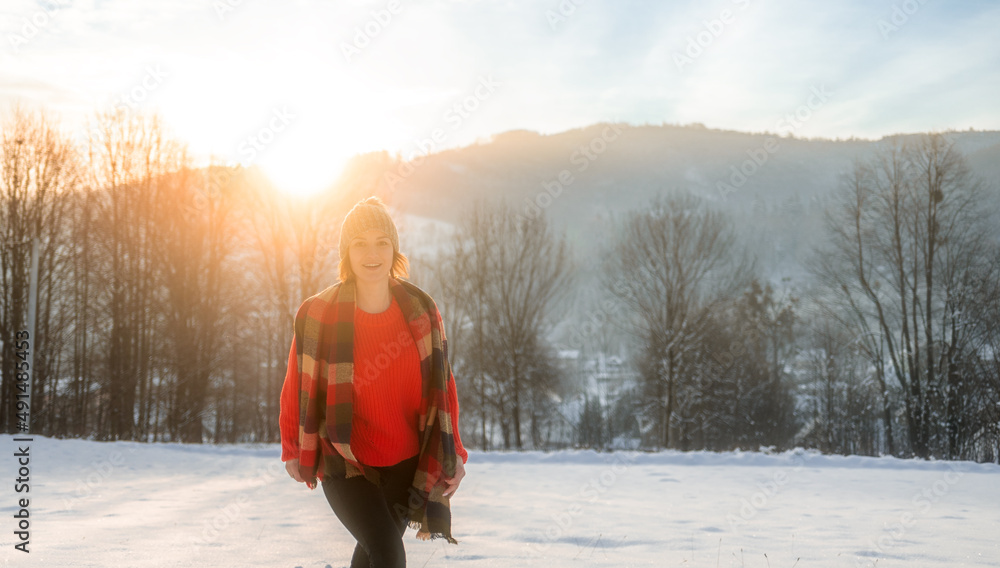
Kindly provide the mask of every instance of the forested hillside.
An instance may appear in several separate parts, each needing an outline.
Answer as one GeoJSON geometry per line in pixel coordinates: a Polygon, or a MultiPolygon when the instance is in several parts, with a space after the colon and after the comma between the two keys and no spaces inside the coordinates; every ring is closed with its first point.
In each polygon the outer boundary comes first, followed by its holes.
{"type": "Polygon", "coordinates": [[[293,314],[303,299],[336,282],[338,232],[344,213],[362,196],[380,194],[395,212],[413,281],[433,292],[444,312],[461,402],[465,445],[477,448],[621,447],[707,449],[807,446],[830,452],[1000,459],[1000,380],[995,355],[1000,349],[1000,243],[997,220],[1000,132],[916,134],[878,140],[813,140],[675,126],[602,124],[562,133],[505,132],[475,145],[404,160],[381,152],[357,157],[330,191],[313,197],[290,197],[252,168],[196,164],[153,117],[119,112],[103,113],[84,145],[76,145],[44,114],[16,110],[2,127],[0,213],[3,290],[0,330],[4,429],[17,431],[18,353],[11,338],[26,328],[31,239],[39,243],[38,317],[34,341],[32,428],[47,435],[157,441],[220,442],[277,440],[278,397],[286,368],[293,314]]]}

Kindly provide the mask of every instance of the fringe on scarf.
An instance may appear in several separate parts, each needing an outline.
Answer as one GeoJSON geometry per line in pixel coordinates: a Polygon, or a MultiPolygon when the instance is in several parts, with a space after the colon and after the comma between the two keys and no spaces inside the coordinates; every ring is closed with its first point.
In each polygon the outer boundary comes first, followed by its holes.
{"type": "Polygon", "coordinates": [[[416,520],[411,520],[407,523],[410,529],[411,527],[417,531],[417,537],[426,540],[445,539],[452,544],[458,544],[459,542],[451,536],[440,532],[431,532],[429,533],[421,532],[423,526],[421,522],[416,520]],[[428,535],[430,536],[423,537],[420,535],[428,535]]]}

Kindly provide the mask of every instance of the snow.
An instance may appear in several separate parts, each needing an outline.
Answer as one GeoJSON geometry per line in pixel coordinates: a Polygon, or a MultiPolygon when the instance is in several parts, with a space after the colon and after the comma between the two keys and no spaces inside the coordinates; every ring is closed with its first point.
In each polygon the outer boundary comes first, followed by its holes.
{"type": "MultiPolygon", "coordinates": [[[[735,566],[783,568],[858,566],[1000,566],[1000,465],[831,456],[798,450],[784,453],[634,452],[599,453],[590,451],[502,453],[470,452],[467,476],[452,503],[454,533],[460,544],[418,541],[410,529],[405,538],[409,566],[517,567],[526,566],[735,566]]],[[[205,445],[114,443],[34,437],[30,445],[30,555],[14,550],[16,504],[17,444],[10,435],[0,435],[0,476],[6,489],[0,495],[2,567],[156,567],[219,566],[336,568],[348,565],[354,541],[337,521],[319,489],[311,491],[289,479],[280,462],[278,445],[205,445]]]]}

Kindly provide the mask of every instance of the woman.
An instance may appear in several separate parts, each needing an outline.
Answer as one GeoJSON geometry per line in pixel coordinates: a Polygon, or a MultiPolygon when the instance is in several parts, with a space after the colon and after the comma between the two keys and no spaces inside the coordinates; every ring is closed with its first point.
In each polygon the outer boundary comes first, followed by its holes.
{"type": "Polygon", "coordinates": [[[381,200],[372,196],[357,203],[344,219],[340,237],[340,282],[305,300],[297,311],[286,377],[281,394],[280,426],[283,460],[290,477],[313,488],[320,477],[323,491],[335,514],[357,541],[351,564],[352,568],[405,567],[405,552],[402,540],[407,524],[418,530],[418,539],[445,538],[452,542],[449,503],[464,476],[468,456],[458,434],[458,406],[443,324],[435,303],[429,295],[406,280],[408,261],[399,251],[397,229],[381,200]]]}

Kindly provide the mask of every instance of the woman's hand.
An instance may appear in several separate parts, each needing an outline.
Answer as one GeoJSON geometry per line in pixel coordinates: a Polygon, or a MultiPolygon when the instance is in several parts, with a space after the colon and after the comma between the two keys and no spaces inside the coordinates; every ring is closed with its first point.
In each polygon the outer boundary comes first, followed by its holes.
{"type": "Polygon", "coordinates": [[[465,475],[464,463],[462,461],[461,457],[456,457],[456,470],[453,478],[445,478],[445,482],[447,486],[442,496],[450,497],[454,495],[458,488],[461,481],[465,475]]]}
{"type": "Polygon", "coordinates": [[[299,461],[296,457],[285,462],[285,468],[291,477],[297,481],[302,483],[306,483],[310,489],[314,489],[316,485],[314,481],[312,482],[305,480],[301,475],[299,471],[299,461]]]}

